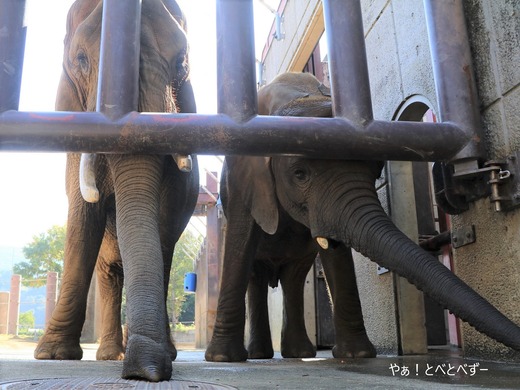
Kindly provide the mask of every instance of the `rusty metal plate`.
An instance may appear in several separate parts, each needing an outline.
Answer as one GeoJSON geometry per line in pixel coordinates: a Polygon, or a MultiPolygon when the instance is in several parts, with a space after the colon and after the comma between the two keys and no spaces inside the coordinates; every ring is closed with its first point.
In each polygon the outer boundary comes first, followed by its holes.
{"type": "Polygon", "coordinates": [[[141,389],[160,390],[224,390],[235,389],[237,388],[225,385],[218,385],[210,383],[177,380],[165,381],[156,383],[141,381],[99,377],[97,378],[64,378],[58,379],[54,378],[48,379],[38,379],[17,381],[0,383],[0,390],[23,390],[27,389],[36,390],[49,390],[53,389],[68,390],[109,390],[137,390],[141,389]]]}

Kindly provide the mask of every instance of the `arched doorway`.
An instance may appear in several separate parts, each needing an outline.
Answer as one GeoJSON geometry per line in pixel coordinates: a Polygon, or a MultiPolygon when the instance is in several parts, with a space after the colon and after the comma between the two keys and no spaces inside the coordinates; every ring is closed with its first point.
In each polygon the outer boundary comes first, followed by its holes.
{"type": "MultiPolygon", "coordinates": [[[[417,229],[420,242],[428,239],[449,230],[450,226],[449,216],[444,213],[436,204],[432,188],[431,168],[432,164],[425,162],[412,162],[411,166],[417,219],[417,229]]],[[[424,306],[427,341],[428,347],[435,346],[442,346],[448,344],[459,345],[458,326],[456,318],[445,310],[426,295],[424,295],[424,306]]],[[[392,120],[403,121],[413,121],[436,122],[436,116],[432,109],[433,105],[423,95],[412,95],[398,108],[392,120]]],[[[438,255],[440,260],[450,269],[452,264],[451,248],[449,244],[433,251],[433,255],[438,255]]]]}

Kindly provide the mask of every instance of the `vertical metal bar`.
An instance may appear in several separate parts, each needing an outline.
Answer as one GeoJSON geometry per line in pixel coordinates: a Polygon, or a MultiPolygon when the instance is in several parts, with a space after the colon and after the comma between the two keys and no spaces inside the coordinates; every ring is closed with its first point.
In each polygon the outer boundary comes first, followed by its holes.
{"type": "Polygon", "coordinates": [[[454,122],[470,136],[471,140],[465,148],[454,157],[453,161],[462,160],[478,160],[484,158],[485,152],[482,143],[482,132],[480,124],[479,107],[476,84],[473,72],[472,61],[466,24],[461,0],[424,0],[426,16],[437,96],[440,111],[439,115],[442,122],[454,122]]]}
{"type": "Polygon", "coordinates": [[[96,110],[103,113],[109,118],[114,120],[119,118],[131,111],[137,110],[139,93],[139,69],[140,35],[141,0],[104,0],[101,39],[97,102],[96,110]]]}
{"type": "Polygon", "coordinates": [[[360,1],[350,0],[323,0],[325,29],[327,35],[329,64],[329,69],[335,116],[347,118],[350,120],[364,125],[373,119],[373,115],[363,27],[360,1]]]}
{"type": "Polygon", "coordinates": [[[218,94],[218,112],[226,114],[238,122],[247,120],[256,115],[257,111],[256,76],[254,40],[254,29],[252,0],[218,0],[216,12],[217,18],[217,58],[218,68],[217,72],[218,94]]]}
{"type": "Polygon", "coordinates": [[[26,0],[8,0],[2,2],[2,7],[0,10],[0,112],[11,110],[18,110],[20,94],[26,35],[26,27],[24,23],[25,6],[26,0]]]}

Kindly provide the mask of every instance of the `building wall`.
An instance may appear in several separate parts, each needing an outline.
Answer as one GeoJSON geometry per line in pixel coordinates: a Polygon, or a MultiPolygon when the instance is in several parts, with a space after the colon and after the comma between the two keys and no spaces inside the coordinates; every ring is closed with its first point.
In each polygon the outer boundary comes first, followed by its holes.
{"type": "Polygon", "coordinates": [[[269,39],[267,46],[264,50],[267,54],[264,59],[264,72],[263,81],[267,83],[279,74],[289,70],[301,71],[308,59],[320,37],[323,31],[323,13],[320,0],[306,0],[302,1],[288,0],[283,9],[283,18],[282,31],[285,37],[280,41],[269,39]]]}
{"type": "MultiPolygon", "coordinates": [[[[423,2],[414,0],[362,0],[363,17],[374,117],[381,120],[393,120],[399,110],[408,99],[419,98],[437,112],[437,105],[424,12],[423,2]]],[[[512,152],[520,149],[520,66],[519,23],[520,3],[510,0],[496,2],[485,0],[464,0],[475,65],[485,138],[490,158],[503,158],[512,152]]],[[[520,239],[520,211],[496,214],[486,198],[471,205],[469,211],[452,218],[453,229],[475,224],[477,243],[454,250],[455,272],[472,287],[489,300],[514,321],[520,325],[520,239]]],[[[264,51],[264,81],[268,82],[283,71],[301,71],[306,60],[314,48],[323,30],[321,2],[314,0],[306,1],[307,6],[302,6],[303,0],[287,0],[284,12],[284,24],[285,40],[272,42],[264,51]]],[[[377,274],[376,265],[359,255],[355,255],[356,271],[368,334],[381,353],[397,353],[399,348],[399,319],[396,315],[395,280],[391,273],[377,274]]],[[[519,355],[463,324],[462,336],[465,352],[476,357],[489,357],[497,359],[517,359],[519,355]]],[[[413,200],[400,200],[394,196],[388,212],[414,207],[413,200]]],[[[388,183],[392,183],[392,173],[380,181],[380,198],[385,206],[388,198],[388,183]]]]}
{"type": "MultiPolygon", "coordinates": [[[[475,0],[468,0],[464,3],[472,49],[481,107],[481,115],[487,151],[489,159],[503,159],[511,153],[520,150],[520,65],[520,2],[512,0],[495,1],[475,0]]],[[[452,218],[453,230],[475,224],[476,240],[474,244],[459,248],[455,252],[456,273],[516,323],[520,325],[520,210],[496,213],[488,199],[482,199],[471,205],[469,211],[452,218]]],[[[463,324],[463,338],[467,353],[477,356],[520,360],[520,355],[463,324]]]]}

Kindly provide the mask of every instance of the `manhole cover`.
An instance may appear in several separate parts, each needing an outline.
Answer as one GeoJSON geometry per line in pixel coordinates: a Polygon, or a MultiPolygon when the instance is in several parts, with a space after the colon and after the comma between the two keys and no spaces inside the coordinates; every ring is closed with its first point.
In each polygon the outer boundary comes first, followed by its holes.
{"type": "Polygon", "coordinates": [[[0,390],[49,390],[53,389],[68,390],[96,390],[100,389],[105,390],[117,390],[121,389],[126,390],[137,390],[141,389],[160,390],[168,390],[172,389],[177,390],[224,390],[235,389],[234,387],[223,385],[218,385],[210,383],[187,381],[174,380],[167,382],[152,383],[150,382],[109,378],[67,378],[65,379],[41,379],[17,381],[5,383],[0,383],[0,390]]]}

